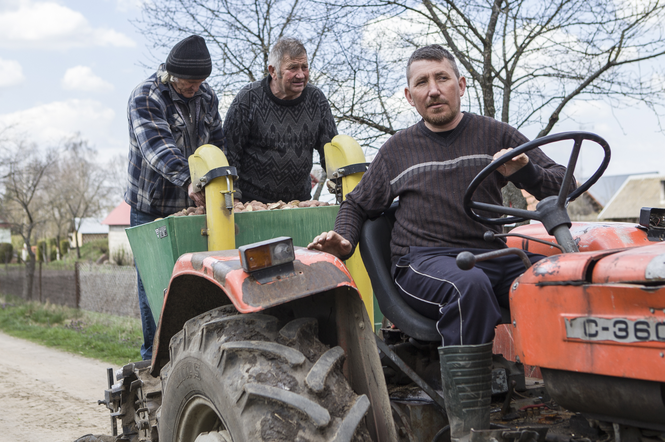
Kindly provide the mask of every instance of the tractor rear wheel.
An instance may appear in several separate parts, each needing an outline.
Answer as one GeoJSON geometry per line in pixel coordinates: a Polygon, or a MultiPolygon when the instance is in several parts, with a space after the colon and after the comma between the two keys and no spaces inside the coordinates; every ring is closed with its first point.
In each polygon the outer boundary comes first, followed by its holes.
{"type": "Polygon", "coordinates": [[[262,314],[241,315],[226,306],[206,313],[187,322],[181,331],[172,338],[170,348],[171,360],[162,370],[163,401],[159,421],[159,438],[161,442],[197,441],[233,442],[254,441],[369,441],[370,437],[363,419],[371,403],[365,395],[356,396],[340,370],[344,352],[341,347],[328,348],[318,340],[318,322],[312,318],[299,318],[282,325],[276,317],[262,314]]]}

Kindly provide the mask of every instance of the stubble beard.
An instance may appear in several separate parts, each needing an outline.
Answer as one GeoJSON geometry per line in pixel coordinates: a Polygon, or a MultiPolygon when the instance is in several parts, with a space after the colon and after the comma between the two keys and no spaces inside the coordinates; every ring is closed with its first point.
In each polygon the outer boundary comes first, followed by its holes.
{"type": "Polygon", "coordinates": [[[440,127],[445,126],[454,121],[455,117],[452,111],[444,112],[433,114],[426,112],[423,118],[424,121],[435,127],[440,127]]]}

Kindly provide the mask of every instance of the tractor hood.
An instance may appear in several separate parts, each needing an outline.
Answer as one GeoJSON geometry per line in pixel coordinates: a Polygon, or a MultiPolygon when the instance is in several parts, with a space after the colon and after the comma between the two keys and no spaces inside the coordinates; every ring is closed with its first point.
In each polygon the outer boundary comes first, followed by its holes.
{"type": "Polygon", "coordinates": [[[592,279],[592,283],[617,283],[621,282],[634,283],[648,283],[661,282],[665,283],[665,243],[661,243],[648,246],[629,249],[606,257],[599,261],[593,270],[592,279]]]}
{"type": "Polygon", "coordinates": [[[560,254],[549,257],[538,262],[520,278],[520,282],[541,285],[579,285],[593,283],[633,283],[642,284],[665,283],[665,242],[642,247],[578,253],[560,254]]]}

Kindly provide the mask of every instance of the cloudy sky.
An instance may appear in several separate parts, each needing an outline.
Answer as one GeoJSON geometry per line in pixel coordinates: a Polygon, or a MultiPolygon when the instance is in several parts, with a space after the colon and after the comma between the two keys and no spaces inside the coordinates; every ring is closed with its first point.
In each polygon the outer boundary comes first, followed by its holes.
{"type": "MultiPolygon", "coordinates": [[[[156,59],[165,59],[166,53],[152,53],[145,40],[130,21],[140,15],[140,0],[0,0],[0,128],[9,125],[22,136],[40,143],[56,144],[66,136],[78,132],[98,150],[101,159],[127,152],[126,102],[131,90],[155,70],[141,65],[156,59]]],[[[583,103],[568,107],[567,114],[575,118],[557,126],[554,131],[583,130],[599,133],[611,144],[613,158],[607,174],[651,172],[665,173],[665,135],[658,132],[656,118],[646,109],[614,110],[603,104],[583,103]]],[[[592,151],[582,152],[582,167],[576,174],[588,177],[598,156],[592,151]]],[[[537,134],[535,127],[532,132],[528,129],[523,132],[531,138],[537,134]]],[[[549,154],[559,161],[566,162],[550,149],[549,154]]]]}
{"type": "Polygon", "coordinates": [[[102,158],[126,153],[128,141],[126,115],[127,99],[132,88],[151,73],[141,66],[142,61],[151,61],[146,43],[130,22],[140,14],[138,1],[130,0],[0,0],[0,127],[9,125],[22,136],[41,143],[57,144],[64,137],[78,132],[96,148],[102,158]]]}

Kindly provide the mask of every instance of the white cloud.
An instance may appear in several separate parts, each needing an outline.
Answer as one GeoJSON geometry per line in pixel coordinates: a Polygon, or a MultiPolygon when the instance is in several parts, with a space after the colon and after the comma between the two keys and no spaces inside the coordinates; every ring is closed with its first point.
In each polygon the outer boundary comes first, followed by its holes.
{"type": "Polygon", "coordinates": [[[117,140],[111,140],[113,135],[111,128],[115,116],[115,112],[98,101],[73,99],[65,101],[54,102],[7,114],[0,114],[0,127],[9,127],[11,133],[5,134],[19,138],[24,137],[30,141],[49,145],[56,145],[65,138],[78,132],[98,148],[107,147],[109,143],[117,145],[117,140]]]}
{"type": "Polygon", "coordinates": [[[93,28],[85,17],[79,12],[53,2],[43,1],[22,0],[12,3],[13,8],[3,8],[0,12],[0,47],[9,48],[25,48],[66,49],[72,47],[106,46],[127,47],[133,47],[137,44],[126,35],[107,27],[93,28]]]}
{"type": "Polygon", "coordinates": [[[0,88],[14,86],[22,83],[25,79],[20,63],[14,60],[5,60],[0,58],[0,88]]]}
{"type": "Polygon", "coordinates": [[[76,90],[90,92],[104,92],[113,90],[113,85],[94,74],[90,67],[80,65],[67,69],[61,82],[62,88],[66,90],[76,90]]]}

